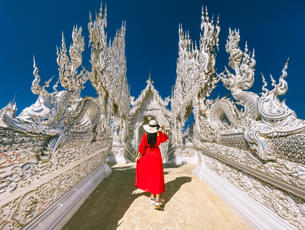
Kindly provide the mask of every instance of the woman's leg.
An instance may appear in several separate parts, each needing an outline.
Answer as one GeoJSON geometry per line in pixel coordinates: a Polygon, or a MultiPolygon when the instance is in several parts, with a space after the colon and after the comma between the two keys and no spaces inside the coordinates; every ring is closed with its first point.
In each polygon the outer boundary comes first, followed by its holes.
{"type": "Polygon", "coordinates": [[[158,209],[163,209],[161,207],[163,203],[160,201],[160,194],[156,194],[156,200],[155,198],[154,208],[160,210],[158,209]]]}
{"type": "Polygon", "coordinates": [[[150,200],[153,205],[155,202],[155,195],[151,193],[150,200]]]}
{"type": "Polygon", "coordinates": [[[155,198],[156,202],[159,202],[164,203],[165,201],[165,199],[160,198],[160,194],[156,194],[156,200],[155,198]]]}

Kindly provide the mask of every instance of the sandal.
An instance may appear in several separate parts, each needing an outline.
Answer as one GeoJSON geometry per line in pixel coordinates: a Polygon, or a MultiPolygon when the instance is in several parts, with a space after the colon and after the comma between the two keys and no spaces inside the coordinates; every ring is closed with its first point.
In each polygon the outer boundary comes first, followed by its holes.
{"type": "Polygon", "coordinates": [[[160,199],[159,201],[155,201],[154,206],[155,209],[160,210],[163,208],[161,207],[163,203],[161,201],[160,203],[160,199]]]}
{"type": "Polygon", "coordinates": [[[155,202],[155,199],[154,198],[150,198],[151,205],[152,203],[154,206],[155,202]]]}
{"type": "Polygon", "coordinates": [[[157,203],[157,201],[154,205],[154,209],[159,210],[163,209],[161,207],[161,203],[157,203]]]}

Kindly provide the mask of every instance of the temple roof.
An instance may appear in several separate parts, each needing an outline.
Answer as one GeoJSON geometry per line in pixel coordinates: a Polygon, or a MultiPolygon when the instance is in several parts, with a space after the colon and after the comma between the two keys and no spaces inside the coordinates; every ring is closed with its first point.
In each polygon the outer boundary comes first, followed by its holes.
{"type": "Polygon", "coordinates": [[[149,93],[150,92],[152,93],[153,97],[158,104],[166,109],[170,100],[169,97],[165,98],[165,100],[163,100],[159,94],[159,92],[154,88],[153,83],[150,76],[146,82],[147,84],[144,90],[143,89],[140,95],[135,101],[133,97],[131,99],[132,110],[131,108],[130,114],[135,114],[136,112],[141,106],[144,102],[145,99],[149,93]]]}

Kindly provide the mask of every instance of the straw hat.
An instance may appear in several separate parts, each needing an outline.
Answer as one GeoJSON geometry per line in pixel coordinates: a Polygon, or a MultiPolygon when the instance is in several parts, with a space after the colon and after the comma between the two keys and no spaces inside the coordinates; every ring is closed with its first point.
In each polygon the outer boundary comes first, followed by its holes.
{"type": "Polygon", "coordinates": [[[144,125],[143,126],[143,127],[145,131],[145,132],[150,133],[154,133],[158,132],[158,131],[160,127],[156,121],[157,120],[150,120],[148,124],[144,125]]]}

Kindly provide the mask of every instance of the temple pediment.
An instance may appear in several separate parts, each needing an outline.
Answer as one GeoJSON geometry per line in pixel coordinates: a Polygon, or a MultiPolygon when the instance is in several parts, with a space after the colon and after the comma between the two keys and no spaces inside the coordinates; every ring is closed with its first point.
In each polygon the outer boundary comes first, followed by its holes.
{"type": "Polygon", "coordinates": [[[165,109],[168,105],[170,100],[168,97],[163,100],[159,93],[155,88],[151,79],[151,77],[150,76],[146,82],[146,86],[142,91],[138,98],[135,101],[133,97],[131,97],[131,104],[132,108],[130,112],[130,116],[136,114],[138,110],[144,106],[152,110],[161,109],[165,109]]]}
{"type": "MultiPolygon", "coordinates": [[[[131,101],[131,107],[128,125],[128,134],[129,138],[128,143],[130,153],[131,152],[136,152],[139,142],[144,131],[142,125],[148,120],[152,118],[156,119],[159,124],[165,125],[166,129],[169,130],[171,121],[171,113],[168,108],[167,109],[170,100],[167,98],[163,100],[159,93],[155,88],[150,76],[146,82],[146,86],[136,100],[132,96],[131,101]]],[[[160,145],[165,161],[167,160],[166,158],[168,150],[168,143],[160,145]]]]}

